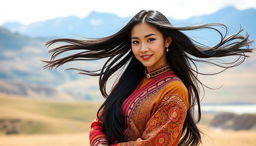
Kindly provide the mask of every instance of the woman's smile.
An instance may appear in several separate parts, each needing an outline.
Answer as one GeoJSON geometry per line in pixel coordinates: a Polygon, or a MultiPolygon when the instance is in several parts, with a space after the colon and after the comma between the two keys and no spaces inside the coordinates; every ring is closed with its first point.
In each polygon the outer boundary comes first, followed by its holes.
{"type": "Polygon", "coordinates": [[[142,55],[141,58],[145,61],[149,60],[153,55],[154,54],[150,55],[142,55]]]}

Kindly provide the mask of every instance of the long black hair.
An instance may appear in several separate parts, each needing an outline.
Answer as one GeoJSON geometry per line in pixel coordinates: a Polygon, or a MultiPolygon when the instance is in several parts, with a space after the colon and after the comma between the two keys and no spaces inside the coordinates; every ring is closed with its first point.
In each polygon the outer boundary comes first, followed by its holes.
{"type": "Polygon", "coordinates": [[[241,36],[242,28],[237,33],[227,37],[227,27],[223,24],[207,24],[198,26],[180,27],[173,26],[164,15],[157,11],[149,10],[150,11],[142,10],[133,17],[121,30],[114,34],[103,38],[91,39],[86,40],[70,39],[65,38],[52,40],[46,43],[48,47],[55,43],[62,42],[69,43],[66,45],[62,45],[54,48],[49,51],[52,55],[50,60],[46,62],[45,68],[56,68],[68,62],[86,60],[95,60],[107,58],[101,70],[90,70],[74,68],[70,68],[81,72],[78,73],[93,76],[99,76],[99,84],[101,93],[106,99],[99,109],[97,115],[103,125],[103,129],[110,143],[112,143],[113,138],[119,142],[127,141],[127,138],[123,134],[125,126],[124,121],[124,116],[121,109],[121,106],[126,98],[131,94],[142,79],[144,75],[144,67],[134,56],[131,50],[131,30],[136,24],[143,23],[147,23],[154,26],[163,34],[164,38],[168,37],[168,36],[172,38],[172,42],[169,48],[170,51],[166,54],[167,60],[174,72],[182,81],[188,90],[190,108],[188,109],[186,119],[183,128],[182,137],[178,145],[198,145],[201,141],[200,131],[197,127],[196,123],[200,121],[201,117],[199,90],[200,87],[205,85],[199,81],[197,77],[198,74],[202,74],[197,69],[196,62],[202,62],[214,64],[225,69],[236,66],[242,63],[247,56],[245,52],[251,52],[250,45],[249,35],[241,36]],[[195,41],[187,36],[181,31],[196,30],[198,29],[210,29],[216,31],[219,35],[221,39],[217,44],[211,47],[208,47],[195,41]],[[121,68],[125,69],[124,70],[119,77],[117,82],[108,95],[106,88],[107,82],[112,75],[121,68]],[[226,65],[209,61],[207,58],[224,57],[227,56],[237,56],[238,59],[226,65]],[[81,52],[57,59],[56,57],[65,52],[72,51],[77,49],[81,52]],[[197,119],[194,118],[194,107],[197,105],[198,110],[197,119]],[[226,32],[221,32],[217,27],[222,27],[226,32]]]}

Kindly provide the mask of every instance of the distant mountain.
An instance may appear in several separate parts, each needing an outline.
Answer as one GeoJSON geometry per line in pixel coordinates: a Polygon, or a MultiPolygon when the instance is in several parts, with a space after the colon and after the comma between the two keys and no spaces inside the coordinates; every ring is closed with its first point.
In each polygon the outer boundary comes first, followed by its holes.
{"type": "MultiPolygon", "coordinates": [[[[16,22],[12,22],[3,24],[2,26],[7,28],[14,32],[18,32],[29,36],[36,37],[78,37],[82,36],[87,37],[101,37],[105,36],[110,35],[116,32],[121,28],[129,21],[130,17],[123,18],[118,16],[114,14],[106,13],[102,13],[93,11],[86,17],[82,19],[74,16],[70,16],[66,17],[52,19],[44,21],[33,23],[27,25],[23,25],[16,22]]],[[[168,19],[175,25],[182,26],[195,25],[209,23],[223,23],[227,25],[231,28],[231,31],[238,31],[240,25],[248,32],[252,35],[252,39],[256,39],[256,30],[254,26],[254,20],[256,17],[256,9],[239,10],[233,7],[226,7],[212,14],[192,17],[188,19],[183,20],[179,20],[169,17],[168,19]]]]}
{"type": "MultiPolygon", "coordinates": [[[[16,95],[27,96],[38,98],[57,100],[72,100],[85,99],[89,100],[93,99],[98,100],[101,98],[98,88],[90,82],[98,83],[94,81],[96,80],[91,81],[86,76],[82,79],[76,72],[72,71],[62,71],[66,68],[68,68],[69,64],[62,67],[57,70],[43,70],[44,63],[39,60],[49,60],[50,56],[47,53],[47,49],[44,45],[48,39],[46,38],[33,38],[16,32],[12,32],[4,28],[0,28],[0,93],[12,94],[16,95]],[[75,81],[79,79],[79,82],[75,81]]],[[[70,65],[73,67],[78,65],[80,69],[81,68],[86,67],[97,66],[96,63],[82,63],[70,65]]]]}
{"type": "MultiPolygon", "coordinates": [[[[68,101],[72,101],[79,100],[79,98],[78,97],[64,91],[58,90],[55,88],[50,86],[40,85],[35,84],[25,83],[14,81],[6,81],[0,80],[0,93],[23,96],[36,98],[39,99],[48,99],[53,100],[68,101]]],[[[82,99],[81,97],[80,100],[82,99]]]]}
{"type": "Polygon", "coordinates": [[[15,22],[13,23],[6,23],[1,26],[8,28],[13,32],[19,32],[26,35],[34,37],[61,37],[65,36],[74,37],[80,36],[91,37],[100,37],[108,35],[116,31],[124,25],[126,21],[126,19],[119,17],[115,14],[101,13],[93,11],[86,17],[82,19],[79,18],[74,16],[70,16],[61,18],[57,18],[39,22],[28,24],[30,25],[23,25],[15,22]]]}
{"type": "Polygon", "coordinates": [[[223,8],[216,12],[208,15],[197,16],[184,20],[179,20],[175,21],[176,25],[184,26],[187,25],[198,25],[208,23],[222,23],[228,26],[230,33],[233,33],[238,31],[240,27],[241,26],[244,30],[250,34],[251,38],[251,39],[255,40],[256,38],[256,30],[254,21],[256,17],[256,9],[250,8],[252,9],[239,10],[235,8],[230,6],[230,7],[223,8]]]}
{"type": "Polygon", "coordinates": [[[228,113],[223,112],[225,113],[220,113],[215,115],[213,119],[210,123],[211,126],[216,128],[232,130],[237,130],[235,131],[242,130],[256,130],[256,115],[254,114],[237,114],[226,112],[228,113]]]}
{"type": "Polygon", "coordinates": [[[30,46],[38,46],[42,47],[42,39],[37,39],[29,37],[25,35],[20,34],[19,32],[15,32],[13,33],[9,30],[5,28],[1,27],[0,28],[0,50],[5,50],[9,49],[10,50],[14,50],[21,47],[30,46]]]}

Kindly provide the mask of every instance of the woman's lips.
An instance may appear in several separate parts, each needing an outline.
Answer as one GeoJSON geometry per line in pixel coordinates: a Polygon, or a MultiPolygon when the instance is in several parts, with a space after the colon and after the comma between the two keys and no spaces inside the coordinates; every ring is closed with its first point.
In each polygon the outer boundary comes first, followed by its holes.
{"type": "Polygon", "coordinates": [[[151,55],[142,55],[141,57],[144,61],[148,60],[153,56],[151,55]]]}

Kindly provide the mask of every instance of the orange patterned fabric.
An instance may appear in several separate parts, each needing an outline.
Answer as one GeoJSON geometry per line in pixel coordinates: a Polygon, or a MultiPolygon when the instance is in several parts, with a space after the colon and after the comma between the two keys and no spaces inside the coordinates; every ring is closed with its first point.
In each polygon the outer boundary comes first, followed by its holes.
{"type": "Polygon", "coordinates": [[[149,146],[153,145],[162,146],[173,146],[177,145],[181,136],[182,132],[183,124],[186,117],[186,112],[189,107],[187,90],[183,83],[179,80],[171,70],[170,72],[164,73],[154,78],[150,79],[144,78],[136,89],[124,102],[122,106],[123,111],[126,117],[125,124],[126,128],[124,132],[125,136],[128,138],[128,142],[117,143],[113,145],[121,146],[130,146],[134,145],[143,146],[149,146]]]}

